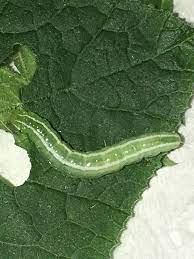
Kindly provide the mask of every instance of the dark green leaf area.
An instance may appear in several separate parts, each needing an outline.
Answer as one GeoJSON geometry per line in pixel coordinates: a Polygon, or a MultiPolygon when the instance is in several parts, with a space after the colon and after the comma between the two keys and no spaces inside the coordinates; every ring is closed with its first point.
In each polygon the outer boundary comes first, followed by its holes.
{"type": "MultiPolygon", "coordinates": [[[[1,11],[0,42],[0,57],[2,62],[8,55],[16,42],[31,48],[37,56],[38,68],[32,81],[28,87],[23,88],[21,95],[25,108],[37,113],[48,120],[66,142],[75,149],[83,151],[95,150],[128,138],[151,132],[175,131],[180,124],[192,94],[192,84],[194,76],[194,44],[193,40],[194,30],[184,22],[164,11],[151,8],[136,1],[104,1],[100,0],[68,1],[34,1],[10,0],[1,11]]],[[[119,172],[96,179],[84,179],[72,178],[53,169],[32,144],[29,151],[33,167],[29,181],[23,186],[13,190],[1,183],[1,210],[0,239],[0,257],[4,259],[11,258],[56,258],[91,259],[107,259],[114,246],[119,244],[118,239],[126,221],[133,213],[134,206],[157,169],[162,166],[161,160],[163,156],[148,159],[124,168],[119,172]]]]}
{"type": "Polygon", "coordinates": [[[116,174],[108,175],[104,178],[100,178],[96,180],[73,179],[60,173],[50,168],[48,163],[43,169],[41,161],[37,162],[37,158],[35,156],[33,160],[36,165],[31,175],[31,179],[23,186],[13,190],[1,184],[2,192],[5,198],[1,200],[1,205],[4,210],[5,215],[1,214],[1,239],[2,247],[7,247],[9,254],[16,258],[20,253],[24,256],[28,253],[43,258],[48,254],[52,258],[58,257],[65,258],[88,258],[92,251],[96,258],[108,258],[110,250],[118,243],[118,235],[123,228],[123,222],[125,222],[129,215],[132,216],[132,209],[141,191],[147,187],[149,179],[160,164],[160,157],[149,161],[144,161],[140,164],[129,167],[116,174]]]}
{"type": "Polygon", "coordinates": [[[142,0],[140,1],[146,4],[151,5],[152,5],[156,8],[159,9],[163,9],[171,11],[173,11],[173,0],[142,0]]]}

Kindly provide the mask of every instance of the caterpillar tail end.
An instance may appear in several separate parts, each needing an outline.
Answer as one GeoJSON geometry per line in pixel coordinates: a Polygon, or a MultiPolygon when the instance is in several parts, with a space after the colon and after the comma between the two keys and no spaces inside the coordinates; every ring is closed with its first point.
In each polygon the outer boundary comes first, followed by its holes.
{"type": "Polygon", "coordinates": [[[183,145],[185,141],[184,136],[178,133],[174,133],[174,137],[175,149],[179,148],[183,145]]]}

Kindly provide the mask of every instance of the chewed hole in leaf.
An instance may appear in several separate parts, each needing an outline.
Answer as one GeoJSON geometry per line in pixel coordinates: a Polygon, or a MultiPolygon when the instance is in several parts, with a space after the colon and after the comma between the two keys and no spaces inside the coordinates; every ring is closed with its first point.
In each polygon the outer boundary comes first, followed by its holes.
{"type": "Polygon", "coordinates": [[[15,141],[13,135],[4,131],[5,130],[0,130],[0,155],[1,153],[0,160],[0,177],[5,181],[11,185],[14,186],[18,186],[23,185],[28,178],[30,173],[31,167],[31,163],[28,155],[26,151],[22,148],[16,145],[15,146],[15,141]]]}

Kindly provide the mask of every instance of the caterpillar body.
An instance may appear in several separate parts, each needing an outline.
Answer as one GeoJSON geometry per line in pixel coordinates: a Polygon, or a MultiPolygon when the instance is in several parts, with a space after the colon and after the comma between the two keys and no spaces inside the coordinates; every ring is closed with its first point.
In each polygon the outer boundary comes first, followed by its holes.
{"type": "Polygon", "coordinates": [[[139,136],[139,137],[123,141],[115,145],[98,150],[94,152],[78,152],[74,150],[61,140],[57,133],[52,128],[48,122],[32,112],[20,112],[15,112],[11,119],[11,124],[13,124],[16,129],[28,135],[30,139],[36,146],[43,156],[50,162],[53,167],[62,172],[68,173],[72,176],[83,177],[97,177],[121,170],[125,166],[139,161],[147,157],[152,157],[157,155],[162,152],[168,152],[178,147],[181,143],[181,139],[179,135],[175,133],[158,133],[139,136]]]}

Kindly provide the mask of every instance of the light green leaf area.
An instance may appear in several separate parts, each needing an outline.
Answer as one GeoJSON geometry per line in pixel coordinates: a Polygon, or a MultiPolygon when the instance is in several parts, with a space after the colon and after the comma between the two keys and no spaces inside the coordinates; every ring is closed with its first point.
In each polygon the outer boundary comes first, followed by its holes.
{"type": "MultiPolygon", "coordinates": [[[[147,133],[158,132],[175,132],[181,123],[192,96],[192,85],[194,78],[194,30],[188,25],[168,12],[152,8],[137,1],[89,0],[80,1],[76,0],[38,1],[11,0],[2,2],[0,21],[0,57],[2,61],[9,57],[15,43],[29,47],[36,55],[37,71],[29,84],[21,89],[20,94],[24,108],[32,111],[47,119],[64,140],[75,149],[85,151],[95,150],[116,143],[121,140],[147,133]]],[[[162,167],[162,160],[165,154],[152,158],[143,160],[139,163],[127,166],[120,171],[97,179],[82,179],[72,178],[52,169],[32,143],[27,147],[33,164],[29,181],[23,186],[13,189],[0,182],[0,258],[35,258],[108,259],[112,253],[113,247],[119,244],[119,237],[125,226],[126,220],[133,215],[133,208],[158,168],[162,167]]],[[[29,75],[33,65],[27,59],[22,74],[29,75]]],[[[7,85],[16,84],[14,78],[7,85]]],[[[17,105],[18,100],[12,104],[17,105]]]]}
{"type": "Polygon", "coordinates": [[[177,163],[169,158],[168,156],[165,156],[162,161],[163,162],[163,166],[169,167],[172,166],[176,165],[177,163]]]}
{"type": "Polygon", "coordinates": [[[173,0],[141,0],[141,2],[149,5],[153,5],[155,8],[159,9],[163,9],[171,11],[173,11],[173,0]]]}
{"type": "Polygon", "coordinates": [[[36,68],[36,60],[34,55],[28,48],[24,47],[20,47],[17,52],[12,54],[10,58],[5,60],[5,61],[0,68],[0,128],[7,129],[6,125],[12,112],[15,107],[22,106],[22,103],[20,99],[20,89],[25,86],[29,84],[35,72],[36,68]],[[18,70],[14,70],[15,67],[18,70]]]}

